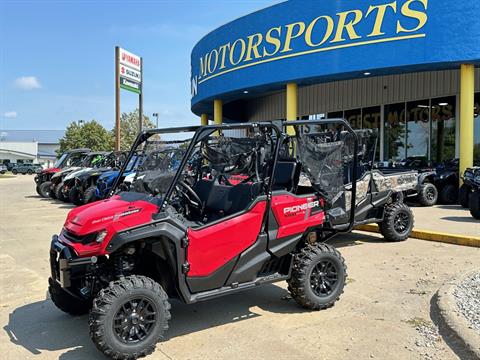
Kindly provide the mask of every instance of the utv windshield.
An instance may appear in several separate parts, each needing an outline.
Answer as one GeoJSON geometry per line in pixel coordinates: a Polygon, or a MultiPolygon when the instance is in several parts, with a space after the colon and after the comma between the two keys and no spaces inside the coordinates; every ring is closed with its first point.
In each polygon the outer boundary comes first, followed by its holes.
{"type": "Polygon", "coordinates": [[[172,206],[189,220],[207,222],[219,216],[224,216],[244,209],[257,196],[265,192],[263,184],[270,178],[277,138],[272,135],[272,127],[260,128],[245,124],[242,129],[228,130],[218,130],[211,127],[200,128],[195,132],[180,132],[174,141],[174,134],[156,134],[151,136],[135,149],[142,162],[137,169],[129,192],[138,193],[143,193],[147,200],[160,205],[165,200],[164,205],[172,206]]]}

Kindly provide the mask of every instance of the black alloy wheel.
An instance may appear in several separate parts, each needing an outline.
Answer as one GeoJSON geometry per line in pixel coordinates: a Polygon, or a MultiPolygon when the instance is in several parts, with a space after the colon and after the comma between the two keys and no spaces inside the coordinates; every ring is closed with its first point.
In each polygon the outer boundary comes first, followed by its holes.
{"type": "Polygon", "coordinates": [[[328,296],[335,290],[338,284],[338,270],[335,263],[329,260],[323,260],[316,265],[313,269],[310,277],[310,281],[311,287],[315,295],[319,297],[323,297],[328,296]]]}
{"type": "Polygon", "coordinates": [[[409,214],[404,211],[402,211],[397,213],[394,219],[394,228],[399,234],[403,234],[408,230],[410,222],[410,219],[409,214]]]}
{"type": "Polygon", "coordinates": [[[157,310],[154,302],[144,296],[138,296],[129,300],[121,306],[115,315],[114,320],[114,331],[119,340],[126,344],[136,343],[144,340],[150,333],[157,319],[157,310]]]}

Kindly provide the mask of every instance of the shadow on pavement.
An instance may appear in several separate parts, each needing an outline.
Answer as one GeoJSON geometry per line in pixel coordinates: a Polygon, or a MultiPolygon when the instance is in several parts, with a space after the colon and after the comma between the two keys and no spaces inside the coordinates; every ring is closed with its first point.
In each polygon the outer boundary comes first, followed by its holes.
{"type": "MultiPolygon", "coordinates": [[[[38,355],[46,351],[64,351],[58,358],[64,360],[106,359],[95,347],[89,337],[88,316],[72,317],[58,310],[51,301],[47,299],[22,306],[14,310],[9,316],[8,323],[4,328],[9,337],[11,342],[24,348],[34,355],[38,355]]],[[[165,335],[167,341],[176,337],[218,326],[242,321],[261,316],[262,311],[277,313],[296,313],[305,312],[288,295],[287,290],[274,285],[267,285],[252,290],[204,302],[188,305],[176,301],[172,301],[170,328],[165,335]],[[258,308],[262,310],[257,312],[249,310],[253,308],[258,308]]],[[[161,343],[157,346],[161,347],[161,343]]]]}
{"type": "Polygon", "coordinates": [[[467,223],[465,222],[472,223],[478,223],[478,220],[477,220],[470,216],[447,216],[440,219],[444,220],[458,222],[462,222],[467,223]]]}
{"type": "Polygon", "coordinates": [[[447,210],[460,210],[465,211],[468,210],[459,205],[436,205],[435,208],[447,210]]]}

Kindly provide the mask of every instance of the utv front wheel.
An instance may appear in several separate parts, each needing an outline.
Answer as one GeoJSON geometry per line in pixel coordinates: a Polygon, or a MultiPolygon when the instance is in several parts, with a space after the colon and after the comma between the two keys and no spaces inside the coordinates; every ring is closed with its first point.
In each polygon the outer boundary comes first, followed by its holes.
{"type": "Polygon", "coordinates": [[[170,306],[167,295],[160,285],[148,277],[140,276],[129,276],[119,280],[111,282],[108,287],[102,290],[94,300],[93,307],[90,313],[89,323],[90,329],[90,336],[96,347],[108,357],[116,359],[135,359],[151,354],[154,350],[157,342],[163,338],[163,334],[168,328],[168,321],[170,317],[170,306]]]}
{"type": "Polygon", "coordinates": [[[413,213],[409,207],[402,203],[394,203],[386,206],[384,214],[384,220],[378,224],[381,233],[387,241],[397,242],[406,240],[410,235],[413,229],[414,221],[413,213]]]}
{"type": "Polygon", "coordinates": [[[69,201],[75,205],[79,206],[82,205],[83,205],[84,198],[82,192],[75,186],[71,188],[69,192],[69,201]]]}
{"type": "Polygon", "coordinates": [[[477,192],[472,193],[469,200],[470,210],[471,215],[475,218],[475,219],[480,220],[480,192],[476,191],[477,192]]]}
{"type": "Polygon", "coordinates": [[[434,184],[430,183],[425,183],[420,186],[419,192],[417,198],[419,204],[423,206],[432,206],[436,204],[438,199],[438,191],[434,184]]]}
{"type": "Polygon", "coordinates": [[[319,310],[328,308],[333,306],[343,292],[347,275],[345,261],[339,252],[331,246],[326,244],[307,245],[295,257],[291,277],[288,281],[288,288],[294,300],[303,307],[313,310],[319,310]]]}
{"type": "Polygon", "coordinates": [[[439,196],[440,200],[441,203],[445,205],[452,205],[458,202],[458,188],[452,184],[446,184],[442,189],[439,196]]]}
{"type": "Polygon", "coordinates": [[[52,183],[48,181],[43,183],[39,186],[39,194],[44,198],[50,198],[51,196],[51,189],[52,183]]]}
{"type": "Polygon", "coordinates": [[[470,193],[470,189],[467,185],[463,184],[460,188],[459,190],[458,201],[460,205],[464,208],[469,208],[469,199],[471,194],[470,193]]]}
{"type": "Polygon", "coordinates": [[[85,191],[83,198],[83,203],[86,204],[96,201],[96,187],[94,186],[88,187],[85,191]]]}
{"type": "Polygon", "coordinates": [[[62,189],[64,185],[64,183],[62,182],[56,185],[54,190],[56,199],[60,200],[61,201],[65,202],[66,200],[63,194],[62,189]]]}
{"type": "Polygon", "coordinates": [[[49,285],[48,289],[52,302],[61,310],[66,313],[74,316],[87,314],[89,311],[92,303],[73,296],[63,289],[56,281],[49,277],[49,285]]]}

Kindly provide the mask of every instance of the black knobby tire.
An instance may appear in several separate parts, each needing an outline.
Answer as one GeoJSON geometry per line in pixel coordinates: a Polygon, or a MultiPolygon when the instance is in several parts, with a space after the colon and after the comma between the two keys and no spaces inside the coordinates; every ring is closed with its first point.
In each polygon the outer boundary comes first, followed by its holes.
{"type": "Polygon", "coordinates": [[[405,196],[403,192],[394,192],[392,195],[392,202],[397,203],[403,203],[405,198],[405,196]]]}
{"type": "Polygon", "coordinates": [[[17,175],[18,173],[19,172],[15,169],[13,169],[12,172],[13,175],[17,175]]]}
{"type": "Polygon", "coordinates": [[[464,184],[460,187],[458,195],[458,203],[464,208],[469,208],[469,199],[471,194],[470,189],[471,188],[464,184]]]}
{"type": "Polygon", "coordinates": [[[86,204],[93,202],[97,200],[96,195],[96,188],[95,186],[91,186],[85,190],[83,197],[83,203],[86,204]]]}
{"type": "Polygon", "coordinates": [[[157,343],[163,339],[163,334],[168,328],[168,321],[170,317],[170,305],[167,295],[160,285],[148,277],[140,276],[129,276],[119,280],[111,282],[107,288],[101,290],[93,302],[93,307],[90,313],[89,323],[90,329],[90,337],[98,349],[108,357],[116,359],[135,359],[149,355],[154,351],[157,343]],[[131,328],[138,329],[132,333],[131,328]],[[137,308],[141,309],[136,313],[137,308]]]}
{"type": "Polygon", "coordinates": [[[475,219],[480,220],[480,191],[475,191],[477,192],[472,193],[469,200],[470,213],[475,219]]]}
{"type": "Polygon", "coordinates": [[[452,184],[447,184],[442,188],[440,192],[439,197],[441,203],[447,205],[452,205],[457,203],[458,199],[458,188],[452,184]]]}
{"type": "Polygon", "coordinates": [[[438,191],[434,184],[430,183],[425,183],[420,186],[419,192],[417,198],[418,203],[423,206],[432,206],[436,204],[438,200],[438,191]]]}
{"type": "Polygon", "coordinates": [[[83,204],[84,199],[83,194],[76,186],[75,186],[71,188],[69,192],[69,201],[74,204],[78,206],[83,204]]]}
{"type": "Polygon", "coordinates": [[[56,199],[57,199],[64,202],[66,201],[65,197],[62,191],[64,184],[62,181],[61,183],[60,183],[56,185],[54,190],[56,199]]]}
{"type": "Polygon", "coordinates": [[[33,172],[30,168],[28,171],[27,169],[27,174],[30,175],[34,174],[33,173],[33,172]]]}
{"type": "Polygon", "coordinates": [[[295,255],[291,278],[287,280],[288,288],[294,300],[303,307],[312,310],[319,310],[326,309],[333,306],[343,292],[347,275],[347,268],[344,260],[340,253],[333,247],[329,245],[316,243],[318,244],[308,245],[295,255]]]}
{"type": "Polygon", "coordinates": [[[406,240],[410,235],[413,229],[414,219],[412,211],[406,204],[400,203],[393,203],[395,204],[386,205],[384,212],[384,220],[378,224],[381,233],[387,241],[397,242],[406,240]]]}
{"type": "Polygon", "coordinates": [[[38,195],[42,196],[41,192],[40,191],[40,185],[36,185],[36,191],[38,195]]]}
{"type": "Polygon", "coordinates": [[[68,314],[76,316],[83,315],[87,314],[91,307],[91,302],[73,296],[67,292],[53,279],[49,277],[49,285],[48,290],[52,301],[59,309],[68,314]]]}
{"type": "Polygon", "coordinates": [[[52,183],[48,181],[43,183],[39,186],[39,193],[42,197],[46,198],[50,198],[52,190],[51,192],[52,183]]]}

